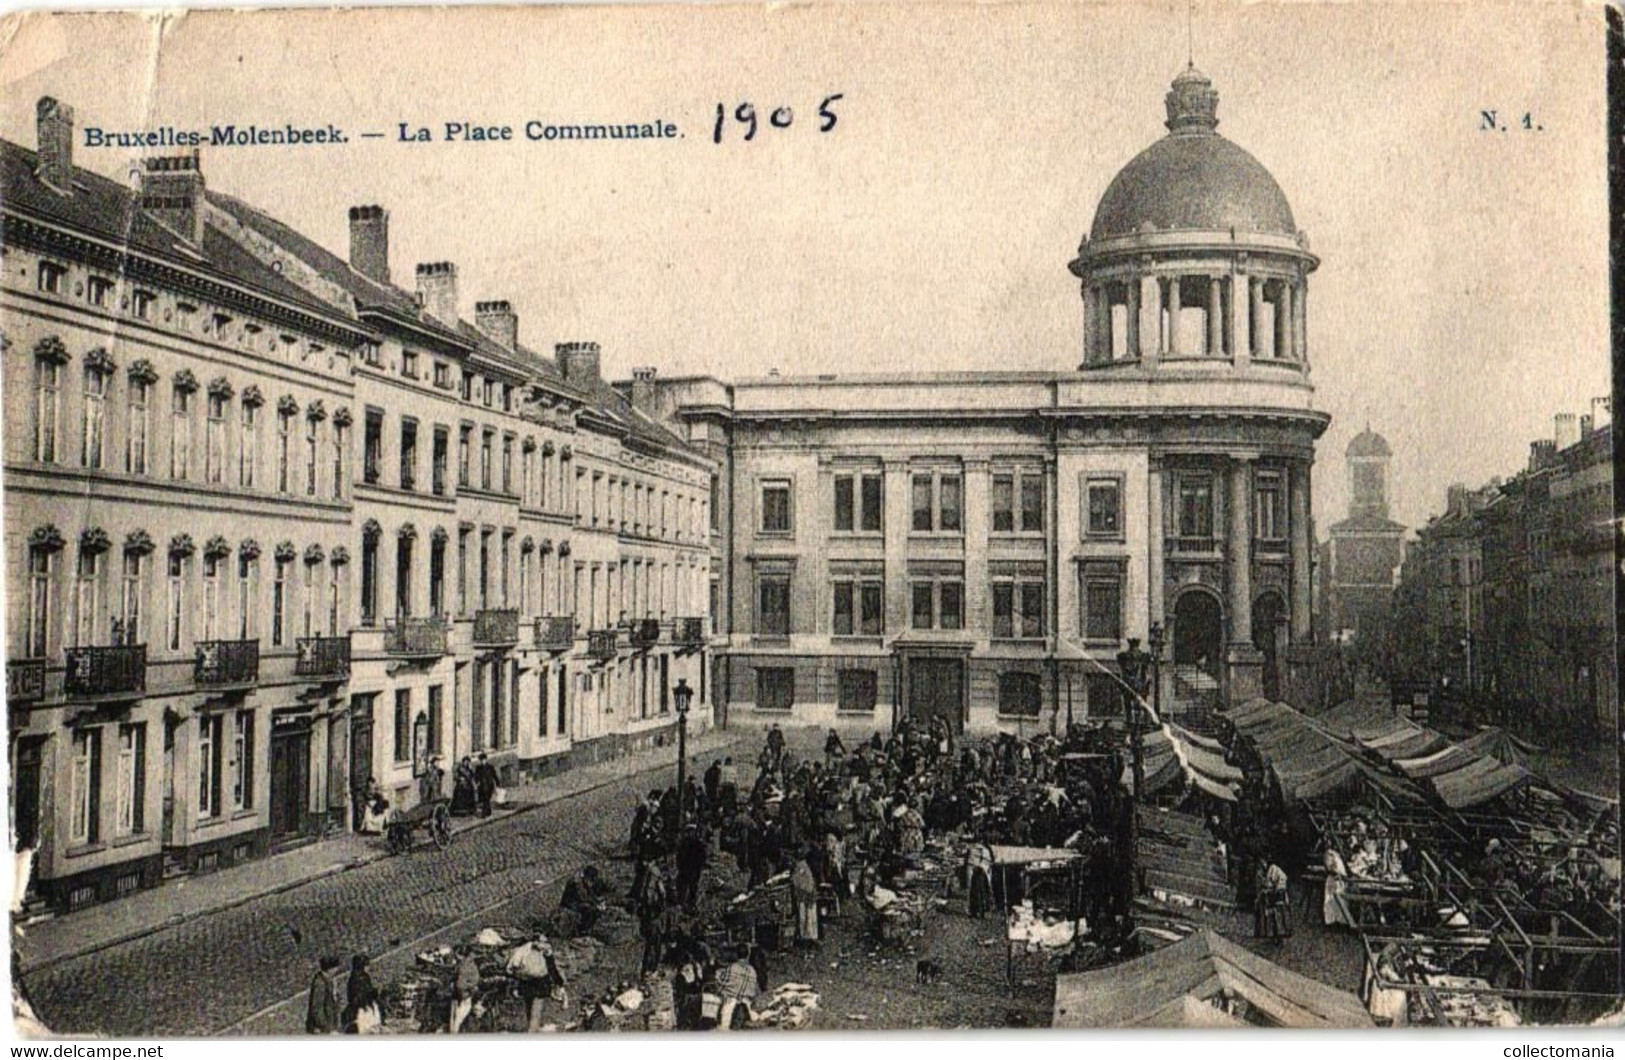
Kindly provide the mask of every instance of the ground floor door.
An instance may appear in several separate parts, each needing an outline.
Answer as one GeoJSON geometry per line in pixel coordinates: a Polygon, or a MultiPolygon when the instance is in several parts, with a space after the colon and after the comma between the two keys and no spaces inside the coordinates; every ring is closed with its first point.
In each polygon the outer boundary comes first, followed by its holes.
{"type": "Polygon", "coordinates": [[[373,695],[357,695],[352,698],[350,711],[351,717],[349,773],[352,819],[352,829],[359,831],[362,826],[364,807],[364,796],[372,776],[373,724],[373,695]]]}
{"type": "Polygon", "coordinates": [[[13,767],[14,783],[12,795],[14,815],[14,837],[16,850],[37,848],[40,832],[40,820],[42,765],[44,737],[18,739],[15,745],[13,767]]]}
{"type": "Polygon", "coordinates": [[[310,735],[307,727],[273,734],[271,742],[270,797],[270,827],[273,840],[305,834],[308,824],[310,735]]]}
{"type": "Polygon", "coordinates": [[[956,733],[963,728],[965,661],[961,659],[914,657],[907,660],[908,692],[908,715],[920,722],[928,722],[933,717],[943,717],[956,733]]]}

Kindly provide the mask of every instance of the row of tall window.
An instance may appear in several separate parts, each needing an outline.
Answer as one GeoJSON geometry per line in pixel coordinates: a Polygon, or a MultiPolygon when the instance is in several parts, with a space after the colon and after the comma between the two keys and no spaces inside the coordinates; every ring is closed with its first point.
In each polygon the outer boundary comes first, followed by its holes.
{"type": "MultiPolygon", "coordinates": [[[[75,728],[72,733],[68,767],[68,841],[71,848],[103,843],[110,833],[115,840],[147,833],[148,726],[144,721],[75,728]],[[111,814],[105,799],[111,765],[111,814]]],[[[194,815],[202,821],[255,808],[255,715],[252,709],[206,713],[194,719],[197,759],[194,815]]]]}
{"type": "MultiPolygon", "coordinates": [[[[810,692],[812,683],[805,674],[800,682],[795,667],[755,667],[755,710],[777,712],[792,712],[801,692],[810,692]]],[[[1000,672],[996,677],[998,714],[1016,717],[1038,717],[1042,706],[1042,678],[1040,674],[1016,670],[1000,672]]],[[[879,698],[880,679],[877,669],[847,665],[836,670],[836,706],[840,713],[873,714],[879,698]]]]}
{"type": "Polygon", "coordinates": [[[284,396],[275,407],[269,483],[262,479],[264,397],[256,386],[246,387],[239,396],[225,378],[214,380],[200,396],[200,384],[188,370],[177,374],[168,386],[168,454],[154,453],[154,415],[159,396],[159,376],[147,361],[131,364],[124,393],[123,452],[117,461],[111,451],[113,423],[109,409],[116,374],[113,360],[99,349],[86,357],[79,379],[83,390],[77,454],[64,452],[62,408],[69,359],[59,340],[42,341],[35,357],[34,458],[39,463],[62,464],[76,459],[79,466],[92,470],[122,469],[127,475],[154,475],[159,458],[166,460],[169,479],[248,489],[269,489],[288,495],[341,499],[345,496],[349,413],[341,407],[330,418],[319,399],[302,408],[291,396],[284,396]],[[195,432],[200,405],[203,411],[201,454],[195,432]]]}
{"type": "MultiPolygon", "coordinates": [[[[516,608],[528,615],[569,614],[567,583],[562,572],[571,546],[564,541],[555,552],[552,542],[545,539],[538,545],[530,536],[519,540],[513,528],[461,526],[458,530],[453,568],[448,569],[449,534],[437,527],[429,536],[427,547],[427,615],[442,616],[451,613],[450,603],[455,603],[457,614],[466,616],[476,610],[516,608]],[[456,580],[448,586],[448,576],[456,580]]],[[[419,547],[416,528],[407,523],[394,535],[394,616],[405,617],[421,613],[417,584],[419,547]]],[[[375,626],[383,614],[380,600],[382,531],[374,522],[363,528],[361,547],[361,624],[375,626]]]]}
{"type": "Polygon", "coordinates": [[[708,502],[698,497],[645,482],[610,475],[579,467],[576,474],[576,515],[579,522],[625,534],[654,539],[699,542],[705,539],[710,520],[706,510],[708,502]]]}
{"type": "MultiPolygon", "coordinates": [[[[996,534],[1042,534],[1045,529],[1045,490],[1042,470],[995,471],[990,478],[990,531],[996,534]]],[[[956,535],[964,533],[964,487],[961,473],[945,471],[917,471],[910,474],[911,533],[956,535]]],[[[835,473],[831,506],[833,532],[840,534],[881,534],[884,528],[884,478],[879,472],[835,473]]],[[[1196,548],[1215,547],[1215,472],[1179,472],[1176,476],[1173,530],[1180,545],[1196,548]]],[[[1085,537],[1122,541],[1126,525],[1123,475],[1086,475],[1083,482],[1081,526],[1085,537]]],[[[1285,543],[1287,532],[1285,475],[1278,469],[1260,469],[1255,475],[1253,537],[1261,543],[1285,543]]],[[[759,481],[757,532],[767,536],[793,536],[796,525],[794,480],[768,477],[759,481]]]]}
{"type": "Polygon", "coordinates": [[[699,615],[704,588],[709,582],[709,571],[702,566],[644,560],[623,559],[614,563],[576,563],[573,601],[578,623],[589,629],[606,629],[625,618],[661,618],[699,615]]]}
{"type": "MultiPolygon", "coordinates": [[[[1034,639],[1046,636],[1047,585],[1041,565],[995,563],[990,570],[988,611],[983,626],[994,639],[1034,639]]],[[[879,637],[887,635],[886,584],[881,570],[835,572],[830,584],[830,634],[836,637],[879,637]]],[[[907,628],[916,631],[958,631],[970,628],[963,570],[913,571],[907,580],[907,628]]],[[[1122,638],[1125,570],[1120,562],[1089,563],[1080,566],[1078,633],[1088,642],[1117,644],[1122,638]]],[[[765,637],[788,637],[793,631],[793,574],[785,572],[763,572],[756,576],[756,634],[765,637]]]]}
{"type": "MultiPolygon", "coordinates": [[[[291,545],[278,546],[273,557],[263,557],[254,542],[245,542],[236,552],[217,546],[198,556],[189,544],[174,546],[160,558],[143,534],[134,534],[116,559],[104,534],[87,530],[74,554],[71,586],[62,634],[67,647],[149,644],[161,652],[179,653],[198,641],[268,639],[272,647],[291,646],[294,638],[341,634],[345,631],[343,602],[346,553],[338,548],[329,559],[314,545],[299,563],[291,545]],[[261,561],[270,566],[270,600],[261,599],[261,561]],[[161,586],[150,584],[155,569],[163,572],[161,586]]],[[[52,621],[58,613],[59,558],[66,550],[60,540],[31,543],[27,558],[27,606],[24,645],[25,658],[48,658],[52,649],[52,621]]]]}

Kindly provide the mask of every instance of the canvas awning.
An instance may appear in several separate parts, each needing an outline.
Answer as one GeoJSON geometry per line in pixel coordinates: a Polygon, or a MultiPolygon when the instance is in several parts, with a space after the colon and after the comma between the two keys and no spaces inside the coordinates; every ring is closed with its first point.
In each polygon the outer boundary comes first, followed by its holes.
{"type": "Polygon", "coordinates": [[[1052,1026],[1066,1029],[1162,1026],[1215,1026],[1225,1021],[1190,1006],[1195,1003],[1233,1021],[1217,1004],[1225,994],[1244,1000],[1259,1019],[1273,1026],[1302,1029],[1371,1027],[1372,1019],[1356,997],[1283,968],[1204,928],[1183,940],[1132,961],[1091,972],[1057,976],[1052,1026]]]}
{"type": "Polygon", "coordinates": [[[1418,780],[1426,779],[1452,772],[1480,759],[1459,745],[1451,745],[1441,750],[1419,757],[1396,760],[1393,764],[1407,777],[1418,780]]]}
{"type": "Polygon", "coordinates": [[[1477,761],[1463,769],[1432,778],[1432,784],[1439,797],[1449,808],[1458,810],[1481,805],[1530,780],[1534,775],[1521,766],[1503,764],[1487,757],[1477,761]]]}

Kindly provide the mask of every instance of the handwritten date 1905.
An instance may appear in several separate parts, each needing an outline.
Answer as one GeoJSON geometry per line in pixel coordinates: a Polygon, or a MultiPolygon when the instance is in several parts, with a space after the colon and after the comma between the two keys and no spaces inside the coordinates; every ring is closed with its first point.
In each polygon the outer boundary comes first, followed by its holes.
{"type": "MultiPolygon", "coordinates": [[[[751,102],[742,102],[732,109],[733,122],[743,127],[742,140],[748,142],[754,140],[764,124],[773,129],[786,129],[792,126],[794,119],[794,109],[788,105],[775,107],[763,117],[751,102]]],[[[844,94],[837,93],[826,96],[818,107],[819,132],[828,133],[835,128],[838,118],[833,108],[835,103],[844,98],[844,94]]],[[[730,127],[728,122],[729,110],[726,104],[718,101],[713,132],[713,142],[718,145],[724,142],[726,130],[730,127]]]]}

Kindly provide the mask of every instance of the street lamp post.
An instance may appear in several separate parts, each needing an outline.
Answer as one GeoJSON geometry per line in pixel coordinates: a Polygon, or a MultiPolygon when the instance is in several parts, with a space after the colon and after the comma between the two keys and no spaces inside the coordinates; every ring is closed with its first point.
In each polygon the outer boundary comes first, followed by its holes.
{"type": "Polygon", "coordinates": [[[1160,719],[1160,666],[1164,641],[1164,632],[1161,623],[1154,623],[1150,630],[1150,653],[1140,650],[1138,638],[1129,638],[1127,649],[1119,654],[1117,658],[1124,682],[1132,693],[1126,700],[1130,741],[1133,789],[1129,807],[1129,819],[1127,861],[1128,871],[1124,902],[1125,912],[1138,892],[1140,867],[1138,853],[1139,831],[1138,815],[1144,787],[1142,725],[1141,714],[1146,705],[1146,697],[1149,692],[1152,712],[1160,719]]]}
{"type": "Polygon", "coordinates": [[[679,678],[673,690],[673,696],[678,722],[678,764],[677,779],[678,801],[678,835],[684,833],[686,812],[686,738],[687,718],[693,693],[685,678],[679,678]]]}

